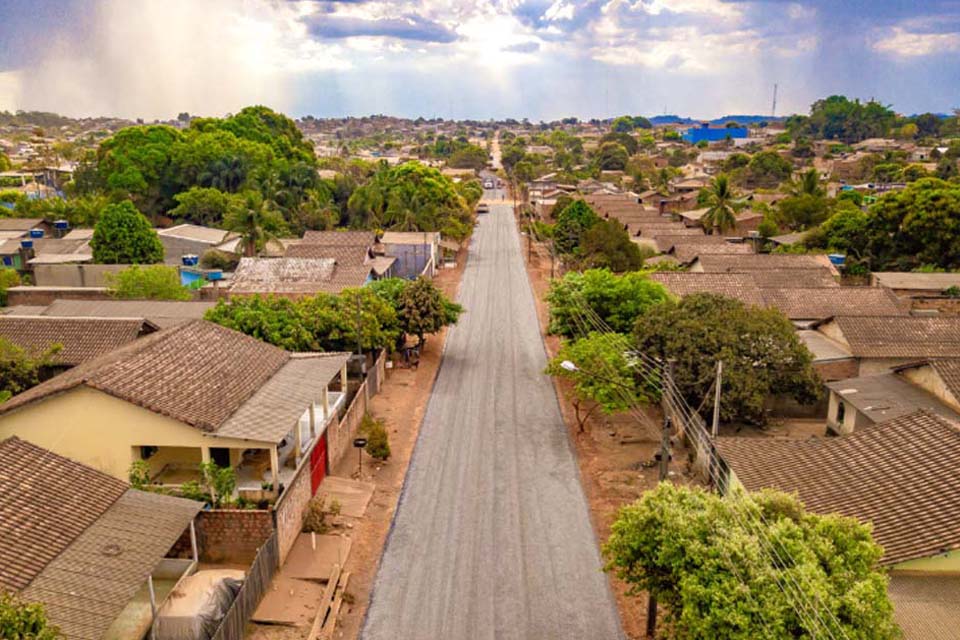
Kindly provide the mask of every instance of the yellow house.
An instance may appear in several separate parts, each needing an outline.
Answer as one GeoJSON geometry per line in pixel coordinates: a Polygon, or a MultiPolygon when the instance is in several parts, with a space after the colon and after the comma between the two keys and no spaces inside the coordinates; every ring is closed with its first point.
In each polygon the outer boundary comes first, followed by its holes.
{"type": "Polygon", "coordinates": [[[861,428],[846,436],[800,440],[725,437],[715,439],[726,477],[724,483],[728,491],[741,487],[752,491],[768,488],[797,493],[808,510],[817,513],[840,513],[872,524],[874,540],[885,549],[880,563],[893,571],[917,571],[949,574],[960,573],[960,453],[960,424],[927,410],[922,410],[890,420],[861,428]]]}
{"type": "Polygon", "coordinates": [[[327,469],[325,430],[345,401],[347,354],[293,354],[243,334],[200,319],[159,331],[78,366],[0,404],[0,440],[13,435],[126,481],[134,461],[146,460],[152,482],[174,488],[199,477],[200,462],[212,461],[236,469],[239,495],[257,496],[265,491],[276,496],[302,465],[309,463],[317,485],[327,469]]]}

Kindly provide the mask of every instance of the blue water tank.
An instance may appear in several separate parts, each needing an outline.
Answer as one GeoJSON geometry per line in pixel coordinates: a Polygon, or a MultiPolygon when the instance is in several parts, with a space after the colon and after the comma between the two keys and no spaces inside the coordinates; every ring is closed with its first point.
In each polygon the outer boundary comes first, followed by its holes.
{"type": "Polygon", "coordinates": [[[211,270],[206,273],[206,279],[209,281],[219,281],[223,279],[223,274],[222,270],[211,270]]]}
{"type": "Polygon", "coordinates": [[[181,257],[183,266],[196,266],[199,261],[199,257],[195,254],[186,254],[181,257]]]}
{"type": "Polygon", "coordinates": [[[70,227],[68,221],[64,220],[55,220],[54,223],[54,227],[59,230],[66,230],[70,227]]]}
{"type": "Polygon", "coordinates": [[[828,257],[831,263],[836,266],[843,266],[845,263],[845,254],[828,254],[828,257]]]}
{"type": "Polygon", "coordinates": [[[33,244],[33,240],[23,239],[20,243],[21,248],[25,249],[29,249],[33,248],[34,242],[33,244]]]}
{"type": "Polygon", "coordinates": [[[44,231],[41,229],[32,229],[28,232],[30,237],[35,239],[44,238],[44,231]]]}
{"type": "Polygon", "coordinates": [[[13,265],[13,260],[11,256],[4,256],[2,260],[4,265],[4,266],[8,266],[8,267],[13,265]]]}

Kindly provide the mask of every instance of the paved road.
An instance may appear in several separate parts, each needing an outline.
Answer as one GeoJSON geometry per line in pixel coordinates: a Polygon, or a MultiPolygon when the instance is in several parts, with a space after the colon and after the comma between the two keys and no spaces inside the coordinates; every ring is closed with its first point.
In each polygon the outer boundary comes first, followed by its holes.
{"type": "Polygon", "coordinates": [[[619,619],[600,562],[576,463],[551,382],[542,373],[546,360],[531,292],[522,261],[521,246],[509,205],[496,204],[482,218],[471,244],[460,300],[468,311],[448,336],[444,358],[413,455],[393,527],[380,565],[362,635],[365,640],[620,639],[619,619]]]}

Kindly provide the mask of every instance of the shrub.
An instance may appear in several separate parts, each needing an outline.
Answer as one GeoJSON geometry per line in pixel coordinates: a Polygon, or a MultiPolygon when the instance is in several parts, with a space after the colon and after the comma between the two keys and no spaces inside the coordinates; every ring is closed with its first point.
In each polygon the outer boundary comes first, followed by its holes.
{"type": "Polygon", "coordinates": [[[364,417],[360,427],[360,431],[367,439],[366,451],[372,457],[378,460],[384,461],[388,459],[391,453],[388,438],[388,434],[383,420],[374,419],[370,414],[366,414],[364,417]]]}
{"type": "Polygon", "coordinates": [[[211,249],[204,252],[200,258],[200,266],[206,269],[219,269],[225,271],[232,271],[236,269],[240,259],[239,255],[215,249],[211,249]]]}
{"type": "Polygon", "coordinates": [[[43,604],[29,603],[21,601],[16,595],[0,591],[0,638],[8,639],[39,640],[56,640],[63,637],[58,628],[49,623],[43,604]]]}
{"type": "Polygon", "coordinates": [[[324,507],[325,495],[321,494],[313,497],[308,503],[304,512],[304,516],[302,526],[302,532],[309,533],[325,534],[329,531],[329,527],[325,520],[325,515],[324,507]]]}
{"type": "Polygon", "coordinates": [[[128,472],[128,480],[132,488],[142,490],[150,483],[150,472],[149,463],[144,460],[137,460],[131,463],[128,472]]]}
{"type": "Polygon", "coordinates": [[[181,285],[179,272],[175,267],[163,265],[149,265],[145,266],[133,265],[114,274],[108,274],[107,279],[111,293],[114,297],[122,299],[181,300],[190,300],[192,296],[188,290],[181,285]]]}
{"type": "Polygon", "coordinates": [[[11,268],[2,268],[0,271],[0,306],[6,306],[7,302],[7,290],[11,287],[21,285],[21,280],[17,271],[11,268]]]}

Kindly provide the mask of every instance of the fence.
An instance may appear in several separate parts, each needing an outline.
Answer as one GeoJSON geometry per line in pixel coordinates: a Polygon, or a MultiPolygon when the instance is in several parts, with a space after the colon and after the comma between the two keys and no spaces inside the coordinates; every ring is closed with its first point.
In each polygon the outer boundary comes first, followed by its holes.
{"type": "Polygon", "coordinates": [[[690,410],[685,401],[673,385],[665,383],[663,408],[665,415],[670,417],[677,434],[687,441],[693,454],[692,469],[704,480],[709,482],[712,478],[717,477],[720,461],[719,455],[709,434],[711,429],[697,412],[690,410]]]}
{"type": "Polygon", "coordinates": [[[380,353],[367,373],[366,384],[367,386],[366,391],[369,398],[378,394],[386,378],[386,360],[387,358],[385,350],[380,350],[380,353]]]}
{"type": "Polygon", "coordinates": [[[352,441],[367,410],[368,397],[367,388],[368,383],[364,382],[357,390],[354,398],[337,424],[331,424],[327,431],[328,456],[331,468],[334,468],[352,446],[352,441]]]}
{"type": "Polygon", "coordinates": [[[261,600],[280,564],[279,559],[279,551],[276,532],[260,548],[243,584],[234,601],[221,622],[215,633],[211,636],[211,640],[242,640],[244,636],[244,628],[261,600]]]}

